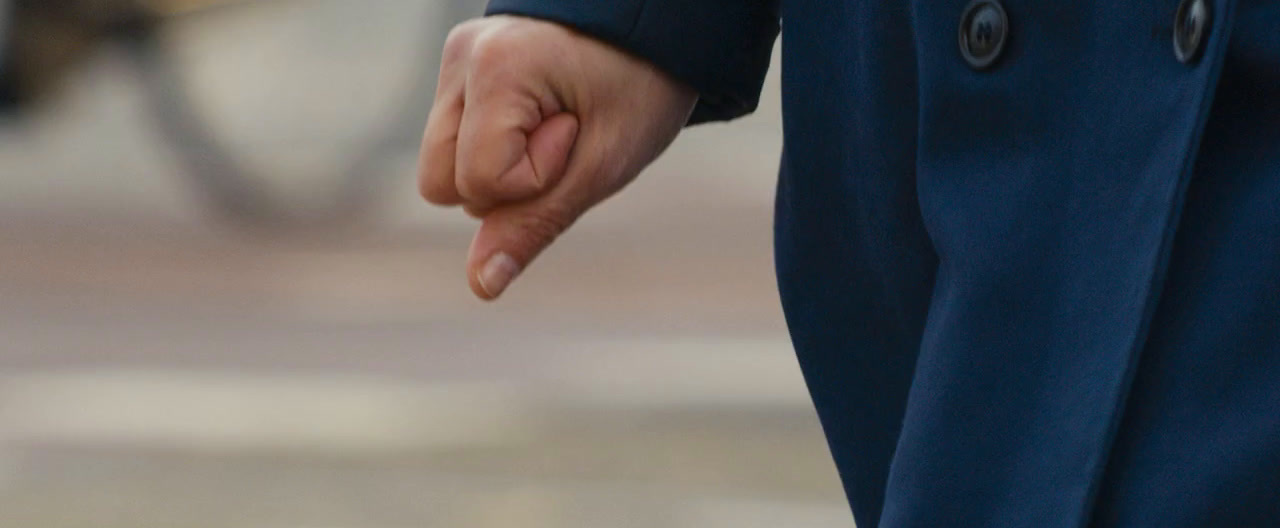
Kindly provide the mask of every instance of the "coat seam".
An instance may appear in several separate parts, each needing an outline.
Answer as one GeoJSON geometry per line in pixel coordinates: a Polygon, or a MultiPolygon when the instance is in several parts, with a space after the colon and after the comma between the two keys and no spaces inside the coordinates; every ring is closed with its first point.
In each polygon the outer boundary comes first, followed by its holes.
{"type": "Polygon", "coordinates": [[[1180,167],[1170,209],[1167,215],[1152,271],[1148,282],[1139,325],[1129,350],[1129,357],[1098,456],[1090,472],[1091,476],[1076,527],[1085,528],[1093,524],[1097,502],[1121,425],[1126,412],[1133,383],[1150,335],[1150,327],[1163,292],[1175,237],[1178,230],[1185,203],[1187,189],[1192,178],[1204,131],[1215,97],[1234,19],[1234,0],[1222,0],[1222,23],[1216,32],[1217,40],[1211,56],[1204,57],[1210,68],[1206,76],[1206,86],[1201,94],[1194,127],[1183,150],[1186,154],[1180,167]]]}
{"type": "Polygon", "coordinates": [[[634,20],[632,20],[629,28],[623,36],[623,41],[629,43],[633,42],[635,33],[639,29],[640,24],[647,12],[649,7],[652,3],[651,0],[643,0],[640,6],[636,11],[636,14],[634,20]]]}

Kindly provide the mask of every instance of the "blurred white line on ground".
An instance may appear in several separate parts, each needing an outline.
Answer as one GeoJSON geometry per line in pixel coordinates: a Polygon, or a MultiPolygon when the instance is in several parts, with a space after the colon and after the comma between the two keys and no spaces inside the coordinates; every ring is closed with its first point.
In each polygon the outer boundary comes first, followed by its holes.
{"type": "Polygon", "coordinates": [[[591,353],[574,355],[572,365],[560,365],[552,376],[558,379],[557,387],[567,401],[625,408],[711,406],[732,408],[755,407],[809,407],[810,401],[792,347],[786,339],[665,339],[606,341],[574,344],[591,353]]]}
{"type": "Polygon", "coordinates": [[[791,501],[767,500],[711,499],[699,501],[691,505],[681,526],[731,527],[740,528],[773,528],[781,526],[792,528],[854,528],[851,512],[845,505],[838,503],[808,503],[791,501]]]}
{"type": "Polygon", "coordinates": [[[687,339],[657,338],[619,341],[575,340],[543,355],[550,361],[501,373],[485,381],[413,380],[390,377],[291,372],[257,372],[146,368],[15,371],[0,377],[0,443],[33,444],[113,445],[219,452],[274,452],[363,455],[462,447],[514,445],[538,436],[547,414],[557,408],[629,411],[688,409],[807,409],[810,405],[794,356],[785,340],[687,339]]]}
{"type": "Polygon", "coordinates": [[[259,374],[156,370],[99,370],[24,374],[0,378],[0,439],[18,443],[69,443],[75,445],[114,445],[145,446],[219,452],[262,451],[317,452],[321,454],[372,454],[399,450],[499,444],[522,439],[533,428],[521,399],[508,390],[488,384],[409,384],[380,379],[312,376],[274,376],[259,374]]]}

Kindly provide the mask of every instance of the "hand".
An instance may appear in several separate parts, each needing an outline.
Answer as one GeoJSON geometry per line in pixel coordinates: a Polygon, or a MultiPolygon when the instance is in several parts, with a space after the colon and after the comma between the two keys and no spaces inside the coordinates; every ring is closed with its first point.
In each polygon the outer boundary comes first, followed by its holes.
{"type": "Polygon", "coordinates": [[[518,17],[497,16],[470,21],[455,28],[447,39],[435,102],[426,126],[419,168],[419,190],[426,200],[437,205],[459,205],[483,221],[471,245],[467,268],[471,289],[480,299],[496,299],[517,275],[582,214],[628,184],[672,142],[685,123],[697,99],[696,93],[649,64],[609,45],[553,23],[518,17]]]}

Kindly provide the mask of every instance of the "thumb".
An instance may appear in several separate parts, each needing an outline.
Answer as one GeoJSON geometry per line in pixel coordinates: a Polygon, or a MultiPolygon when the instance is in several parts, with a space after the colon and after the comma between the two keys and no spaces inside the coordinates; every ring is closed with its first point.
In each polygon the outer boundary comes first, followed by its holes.
{"type": "Polygon", "coordinates": [[[554,192],[535,201],[494,209],[485,215],[472,243],[467,266],[470,286],[474,294],[484,300],[496,299],[527,266],[580,216],[590,205],[590,199],[566,200],[566,193],[554,192]]]}

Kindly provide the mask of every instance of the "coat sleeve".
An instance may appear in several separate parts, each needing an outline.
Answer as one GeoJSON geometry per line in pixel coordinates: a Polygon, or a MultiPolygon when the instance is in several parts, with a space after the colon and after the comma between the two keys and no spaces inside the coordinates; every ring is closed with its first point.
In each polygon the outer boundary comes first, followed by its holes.
{"type": "Polygon", "coordinates": [[[778,0],[491,0],[485,14],[509,14],[533,17],[561,23],[608,42],[647,60],[698,91],[699,100],[689,124],[733,119],[751,112],[756,108],[774,42],[779,31],[778,0]]]}

